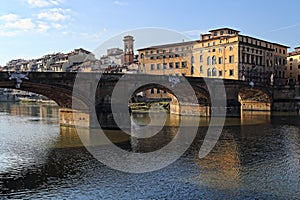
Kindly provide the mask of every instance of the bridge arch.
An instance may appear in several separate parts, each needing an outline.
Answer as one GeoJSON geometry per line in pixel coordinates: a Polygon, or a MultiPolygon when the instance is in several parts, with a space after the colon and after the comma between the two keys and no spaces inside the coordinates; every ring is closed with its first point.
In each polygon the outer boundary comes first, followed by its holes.
{"type": "Polygon", "coordinates": [[[241,86],[237,92],[238,100],[240,102],[242,111],[270,111],[272,106],[272,92],[267,89],[263,87],[257,86],[253,87],[247,86],[241,86]]]}
{"type": "Polygon", "coordinates": [[[163,86],[159,84],[151,83],[152,84],[147,84],[138,88],[138,89],[134,91],[133,96],[137,96],[139,93],[144,92],[145,98],[151,98],[155,100],[153,101],[158,100],[169,101],[170,105],[170,112],[173,113],[179,114],[180,113],[184,113],[189,115],[193,115],[193,114],[192,110],[196,108],[197,106],[200,110],[200,114],[204,116],[208,116],[210,112],[210,98],[209,93],[205,88],[197,86],[198,85],[192,85],[195,95],[197,99],[197,104],[193,105],[194,101],[193,97],[183,96],[176,96],[172,90],[172,89],[163,86]],[[177,99],[180,99],[180,106],[179,104],[179,100],[177,99]]]}

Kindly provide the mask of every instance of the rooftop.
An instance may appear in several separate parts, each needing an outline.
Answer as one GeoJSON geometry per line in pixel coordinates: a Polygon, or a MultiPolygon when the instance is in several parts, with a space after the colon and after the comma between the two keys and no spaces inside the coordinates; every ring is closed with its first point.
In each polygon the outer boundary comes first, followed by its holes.
{"type": "Polygon", "coordinates": [[[152,46],[145,48],[138,49],[138,51],[146,50],[155,49],[168,48],[178,46],[190,45],[195,44],[201,41],[199,40],[192,40],[194,41],[190,41],[184,42],[174,43],[159,45],[152,46]]]}

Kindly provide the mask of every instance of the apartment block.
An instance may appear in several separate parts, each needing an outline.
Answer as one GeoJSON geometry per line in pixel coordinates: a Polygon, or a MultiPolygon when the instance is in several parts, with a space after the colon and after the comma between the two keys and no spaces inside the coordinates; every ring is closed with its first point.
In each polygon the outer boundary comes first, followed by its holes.
{"type": "Polygon", "coordinates": [[[199,40],[170,44],[154,46],[149,47],[138,50],[139,54],[139,60],[142,72],[148,74],[180,75],[200,77],[240,80],[269,83],[271,75],[274,79],[275,84],[285,84],[287,76],[286,69],[287,46],[240,34],[240,31],[229,28],[221,28],[219,29],[210,30],[208,34],[201,34],[199,40]]]}
{"type": "Polygon", "coordinates": [[[287,60],[287,72],[289,83],[293,81],[294,81],[299,84],[300,84],[300,47],[296,47],[294,50],[294,51],[288,53],[287,60]]]}

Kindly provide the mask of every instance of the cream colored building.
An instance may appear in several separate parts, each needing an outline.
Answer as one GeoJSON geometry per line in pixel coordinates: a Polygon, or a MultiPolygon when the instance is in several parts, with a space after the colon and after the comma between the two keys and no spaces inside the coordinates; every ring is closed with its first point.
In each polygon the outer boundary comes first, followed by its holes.
{"type": "Polygon", "coordinates": [[[288,53],[287,62],[287,74],[289,78],[289,81],[293,81],[293,80],[298,84],[300,84],[300,47],[296,47],[293,52],[288,53]]]}
{"type": "Polygon", "coordinates": [[[200,40],[170,44],[149,47],[138,50],[139,54],[139,60],[142,72],[148,74],[182,75],[200,77],[218,78],[250,81],[257,82],[270,83],[271,74],[274,78],[274,84],[286,84],[286,68],[287,46],[271,42],[248,36],[242,35],[236,30],[228,28],[210,30],[208,34],[200,34],[200,40]]]}

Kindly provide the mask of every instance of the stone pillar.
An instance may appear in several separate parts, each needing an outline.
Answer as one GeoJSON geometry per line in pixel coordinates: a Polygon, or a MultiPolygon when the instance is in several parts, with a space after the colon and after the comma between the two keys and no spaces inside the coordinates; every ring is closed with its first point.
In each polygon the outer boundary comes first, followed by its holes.
{"type": "Polygon", "coordinates": [[[124,106],[118,105],[114,105],[115,107],[114,113],[113,114],[111,103],[101,103],[96,106],[97,120],[97,121],[101,127],[101,128],[106,129],[118,129],[122,128],[123,129],[130,130],[131,128],[131,121],[129,113],[129,109],[128,105],[124,106]],[[119,120],[118,119],[119,123],[118,125],[115,118],[116,116],[119,120]],[[127,107],[127,111],[123,109],[127,107]]]}

